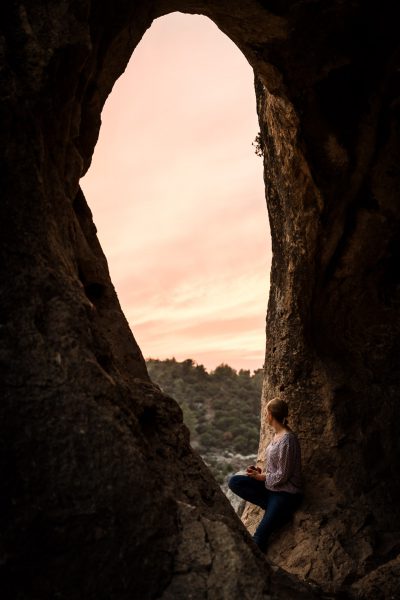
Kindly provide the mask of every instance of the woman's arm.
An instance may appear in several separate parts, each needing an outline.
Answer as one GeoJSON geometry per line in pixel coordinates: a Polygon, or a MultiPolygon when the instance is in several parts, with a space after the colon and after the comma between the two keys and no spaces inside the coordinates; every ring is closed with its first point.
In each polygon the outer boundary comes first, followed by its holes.
{"type": "Polygon", "coordinates": [[[296,440],[290,435],[284,438],[279,444],[277,449],[278,453],[277,460],[273,461],[275,468],[271,471],[267,468],[266,478],[265,479],[267,487],[276,487],[288,481],[293,473],[295,461],[295,446],[296,440]]]}

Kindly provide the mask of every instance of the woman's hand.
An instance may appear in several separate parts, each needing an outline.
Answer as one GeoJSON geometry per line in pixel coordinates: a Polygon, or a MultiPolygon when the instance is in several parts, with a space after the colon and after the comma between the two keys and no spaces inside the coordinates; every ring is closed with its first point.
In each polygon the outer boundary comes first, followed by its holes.
{"type": "Polygon", "coordinates": [[[251,466],[247,467],[246,472],[247,476],[260,481],[265,481],[265,474],[262,473],[260,468],[253,465],[249,465],[251,466]]]}

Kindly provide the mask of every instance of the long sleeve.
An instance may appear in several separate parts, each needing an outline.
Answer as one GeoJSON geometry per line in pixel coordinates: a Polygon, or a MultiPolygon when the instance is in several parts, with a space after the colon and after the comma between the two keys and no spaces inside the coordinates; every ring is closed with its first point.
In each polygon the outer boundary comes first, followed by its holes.
{"type": "Polygon", "coordinates": [[[277,442],[269,446],[267,450],[266,460],[266,479],[265,484],[268,489],[279,491],[299,492],[301,487],[301,466],[300,447],[296,436],[292,433],[288,433],[277,442]]]}

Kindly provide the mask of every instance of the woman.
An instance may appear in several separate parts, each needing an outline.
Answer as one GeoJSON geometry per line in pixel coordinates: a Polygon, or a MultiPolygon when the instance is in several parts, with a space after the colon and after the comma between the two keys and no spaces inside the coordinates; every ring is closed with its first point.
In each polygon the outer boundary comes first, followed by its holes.
{"type": "Polygon", "coordinates": [[[264,473],[254,466],[249,466],[246,471],[246,475],[235,475],[230,478],[228,485],[233,492],[244,499],[263,508],[265,512],[252,538],[262,551],[266,552],[268,539],[271,533],[284,525],[298,507],[302,499],[301,486],[301,454],[300,447],[297,437],[288,425],[288,404],[277,397],[267,403],[267,422],[274,430],[275,434],[266,451],[266,467],[264,473]]]}

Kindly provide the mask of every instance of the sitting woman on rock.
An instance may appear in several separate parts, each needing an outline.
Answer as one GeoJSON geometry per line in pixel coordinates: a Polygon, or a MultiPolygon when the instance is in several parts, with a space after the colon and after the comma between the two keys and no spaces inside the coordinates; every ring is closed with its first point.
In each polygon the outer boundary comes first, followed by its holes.
{"type": "Polygon", "coordinates": [[[238,474],[231,477],[228,484],[230,489],[240,497],[261,507],[265,512],[254,534],[253,540],[264,553],[267,548],[268,539],[271,533],[284,525],[291,517],[300,504],[302,498],[301,487],[301,454],[300,447],[297,437],[288,425],[288,404],[283,400],[276,398],[267,403],[267,422],[275,431],[274,436],[266,451],[265,472],[254,466],[248,466],[245,475],[238,474]]]}

